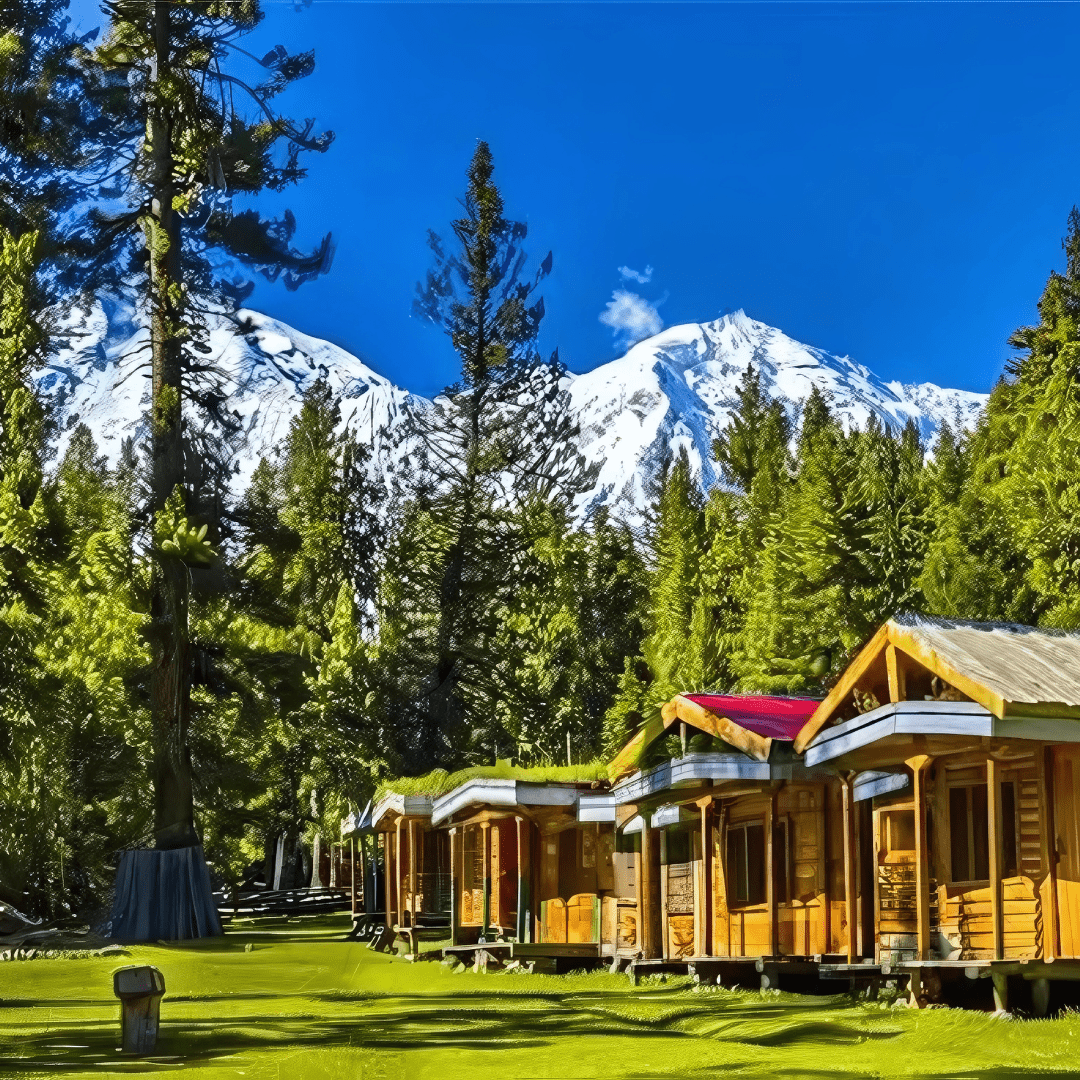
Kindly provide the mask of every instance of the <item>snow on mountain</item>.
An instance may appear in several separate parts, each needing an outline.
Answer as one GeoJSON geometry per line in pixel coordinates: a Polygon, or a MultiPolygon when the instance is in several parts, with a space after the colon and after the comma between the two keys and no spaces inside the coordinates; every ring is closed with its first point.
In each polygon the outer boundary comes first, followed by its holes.
{"type": "MultiPolygon", "coordinates": [[[[233,319],[218,319],[209,336],[209,356],[221,373],[222,388],[228,395],[226,407],[240,424],[242,432],[235,461],[236,490],[243,490],[261,457],[283,441],[305,390],[322,375],[340,396],[343,422],[361,433],[386,471],[389,457],[407,452],[398,429],[409,426],[411,414],[428,407],[427,401],[395,386],[353,355],[327,341],[309,337],[272,318],[253,311],[240,310],[233,319]]],[[[74,320],[69,327],[69,344],[36,376],[40,390],[55,401],[62,431],[59,450],[62,455],[71,430],[81,421],[89,425],[102,452],[115,462],[124,439],[144,436],[150,400],[148,332],[128,302],[105,298],[97,303],[85,319],[74,320]]]]}
{"type": "MultiPolygon", "coordinates": [[[[987,396],[924,384],[885,383],[860,363],[801,344],[739,310],[712,322],[675,326],[632,347],[626,355],[581,375],[567,375],[566,386],[580,431],[579,446],[587,462],[598,467],[596,487],[579,501],[581,508],[604,504],[631,520],[638,520],[648,501],[649,482],[668,454],[684,448],[704,490],[718,483],[710,447],[729,421],[736,404],[736,389],[749,363],[759,368],[768,395],[782,400],[793,418],[815,384],[825,391],[845,426],[865,426],[872,414],[895,428],[913,420],[929,441],[942,422],[971,426],[987,396]]],[[[261,457],[282,441],[305,389],[322,374],[341,395],[343,418],[373,450],[372,465],[390,486],[417,442],[415,416],[431,408],[428,400],[396,387],[342,348],[303,334],[270,317],[242,310],[234,321],[221,319],[209,335],[210,355],[223,374],[228,407],[242,426],[236,461],[236,488],[241,491],[261,457]]],[[[85,422],[110,460],[117,459],[123,439],[143,436],[149,394],[147,333],[128,302],[104,298],[84,317],[69,324],[67,345],[38,375],[38,386],[55,402],[62,432],[60,452],[76,423],[85,422]]]]}
{"type": "Polygon", "coordinates": [[[632,347],[626,355],[572,379],[570,390],[581,431],[581,448],[589,462],[600,462],[600,478],[592,496],[602,502],[637,508],[645,506],[647,478],[660,466],[668,453],[685,449],[692,468],[706,491],[718,482],[711,449],[713,440],[722,433],[737,405],[736,389],[750,362],[760,370],[766,394],[783,402],[793,420],[815,384],[826,394],[832,408],[847,428],[865,426],[872,414],[895,430],[913,419],[925,439],[930,442],[942,422],[972,426],[988,395],[941,388],[929,383],[914,385],[884,382],[862,364],[797,342],[740,310],[712,322],[674,326],[632,347]]]}

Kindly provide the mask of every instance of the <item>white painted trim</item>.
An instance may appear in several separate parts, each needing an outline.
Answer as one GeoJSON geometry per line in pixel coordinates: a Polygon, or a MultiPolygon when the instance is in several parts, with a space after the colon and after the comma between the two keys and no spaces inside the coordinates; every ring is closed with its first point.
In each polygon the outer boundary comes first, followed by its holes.
{"type": "Polygon", "coordinates": [[[858,802],[881,795],[893,792],[905,790],[910,784],[910,776],[905,772],[882,772],[868,771],[859,774],[855,777],[853,787],[853,801],[858,802]]]}
{"type": "Polygon", "coordinates": [[[972,702],[936,702],[893,702],[821,732],[805,751],[805,762],[808,767],[830,761],[854,750],[897,734],[952,735],[974,737],[994,737],[1056,743],[1080,743],[1080,720],[1009,717],[1003,719],[996,717],[982,706],[972,702]]]}
{"type": "Polygon", "coordinates": [[[616,806],[614,796],[608,793],[594,795],[582,793],[577,796],[577,821],[582,822],[613,823],[616,819],[616,806]]]}
{"type": "Polygon", "coordinates": [[[580,792],[576,784],[546,784],[508,779],[482,778],[472,778],[445,795],[435,800],[432,812],[432,825],[439,824],[467,806],[478,805],[505,808],[520,806],[575,806],[580,792]]]}

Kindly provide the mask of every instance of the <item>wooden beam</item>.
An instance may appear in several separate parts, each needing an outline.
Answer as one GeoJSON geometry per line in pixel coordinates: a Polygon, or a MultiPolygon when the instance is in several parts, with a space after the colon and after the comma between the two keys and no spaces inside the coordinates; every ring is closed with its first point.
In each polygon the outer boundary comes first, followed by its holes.
{"type": "Polygon", "coordinates": [[[914,630],[889,623],[889,641],[932,673],[951,685],[972,700],[981,704],[997,717],[1002,717],[1005,712],[1006,703],[1003,698],[964,674],[943,659],[932,649],[928,648],[916,639],[914,630]]]}
{"type": "Polygon", "coordinates": [[[639,894],[639,924],[638,929],[639,947],[644,958],[655,958],[656,952],[653,932],[653,877],[651,859],[651,847],[654,840],[649,818],[646,813],[642,816],[643,825],[641,833],[641,863],[637,877],[639,894]]]}
{"type": "Polygon", "coordinates": [[[382,833],[383,845],[384,895],[384,905],[387,927],[392,929],[395,924],[395,918],[393,904],[394,900],[393,883],[392,852],[391,834],[387,832],[382,833]]]}
{"type": "Polygon", "coordinates": [[[458,945],[460,918],[460,890],[462,877],[458,865],[460,846],[457,842],[458,830],[455,826],[449,829],[450,861],[450,872],[451,876],[450,887],[450,922],[451,946],[458,945]]]}
{"type": "Polygon", "coordinates": [[[667,829],[662,827],[659,831],[660,855],[660,902],[661,954],[666,961],[669,957],[669,938],[668,925],[669,921],[668,898],[667,829]]]}
{"type": "Polygon", "coordinates": [[[896,647],[890,642],[886,647],[886,658],[890,700],[894,703],[906,700],[906,673],[902,661],[899,660],[896,647]]]}
{"type": "Polygon", "coordinates": [[[395,829],[395,917],[399,925],[404,923],[402,855],[402,832],[403,818],[398,818],[395,829]]]}
{"type": "Polygon", "coordinates": [[[699,899],[695,912],[695,920],[697,935],[695,950],[698,956],[713,956],[713,909],[712,886],[713,869],[709,830],[712,798],[708,797],[699,801],[701,816],[701,851],[699,899]]]}
{"type": "Polygon", "coordinates": [[[848,666],[833,689],[819,705],[800,730],[794,744],[794,750],[798,753],[803,753],[807,746],[832,717],[835,712],[887,643],[890,624],[886,623],[875,634],[859,654],[848,666]]]}
{"type": "Polygon", "coordinates": [[[528,823],[520,814],[516,819],[517,861],[518,877],[516,926],[516,937],[519,942],[526,942],[528,933],[528,912],[531,907],[531,902],[527,869],[529,864],[528,823]]]}
{"type": "Polygon", "coordinates": [[[355,915],[357,911],[356,876],[356,847],[355,836],[350,836],[350,902],[351,914],[355,915]]]}
{"type": "Polygon", "coordinates": [[[482,924],[481,933],[486,937],[489,926],[491,911],[491,860],[490,841],[491,827],[488,821],[480,821],[482,850],[482,924]]]}
{"type": "Polygon", "coordinates": [[[916,864],[917,960],[929,959],[929,877],[926,807],[925,771],[933,759],[926,755],[916,755],[906,762],[913,774],[913,795],[916,855],[916,864]]]}
{"type": "Polygon", "coordinates": [[[855,845],[855,829],[853,787],[854,774],[849,773],[841,777],[843,841],[843,852],[846,930],[845,938],[847,959],[848,964],[855,963],[858,952],[857,933],[858,927],[856,887],[855,845]]]}
{"type": "Polygon", "coordinates": [[[759,762],[764,762],[768,760],[772,740],[752,732],[735,722],[712,711],[682,695],[678,695],[662,706],[661,714],[665,730],[678,720],[689,724],[708,734],[719,738],[759,762]]]}
{"type": "Polygon", "coordinates": [[[1041,826],[1042,849],[1047,871],[1041,891],[1043,902],[1044,920],[1042,950],[1042,959],[1055,959],[1060,956],[1060,915],[1057,882],[1057,842],[1056,815],[1054,801],[1054,751],[1052,747],[1044,747],[1041,757],[1041,792],[1043,811],[1041,826]]]}
{"type": "Polygon", "coordinates": [[[767,804],[765,830],[766,892],[766,900],[768,912],[768,931],[769,955],[775,957],[779,955],[778,934],[779,927],[778,908],[778,897],[776,888],[775,873],[776,854],[775,849],[776,804],[777,796],[775,791],[771,793],[767,804]]]}
{"type": "Polygon", "coordinates": [[[409,870],[409,883],[408,887],[409,899],[409,925],[414,926],[416,922],[417,878],[416,837],[416,831],[418,824],[415,819],[409,819],[408,826],[409,870]]]}
{"type": "Polygon", "coordinates": [[[986,766],[987,774],[987,798],[990,896],[994,960],[1004,959],[1004,933],[1002,899],[1002,847],[1003,839],[999,768],[997,763],[992,757],[988,757],[986,766]]]}

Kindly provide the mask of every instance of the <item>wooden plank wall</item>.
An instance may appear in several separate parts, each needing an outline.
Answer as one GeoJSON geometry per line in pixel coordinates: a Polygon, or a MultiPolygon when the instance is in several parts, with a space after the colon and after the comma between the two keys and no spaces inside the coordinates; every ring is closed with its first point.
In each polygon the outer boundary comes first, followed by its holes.
{"type": "MultiPolygon", "coordinates": [[[[781,955],[814,955],[830,951],[826,915],[828,864],[826,797],[839,797],[839,786],[830,794],[822,784],[786,784],[777,794],[777,856],[786,858],[787,892],[778,896],[778,943],[781,955]],[[787,835],[786,852],[780,838],[787,835]]],[[[745,907],[730,907],[726,876],[727,829],[731,825],[766,820],[768,795],[754,794],[719,801],[709,831],[712,850],[713,956],[756,956],[770,954],[768,907],[764,904],[745,907]]],[[[838,900],[841,916],[833,919],[839,935],[843,906],[842,840],[835,839],[831,849],[840,855],[838,900]]],[[[841,826],[839,811],[831,819],[838,831],[841,826]]],[[[695,854],[699,858],[700,844],[695,854]]]]}
{"type": "Polygon", "coordinates": [[[1080,957],[1080,746],[1056,746],[1053,750],[1052,769],[1054,844],[1056,848],[1056,890],[1060,957],[1080,957]]]}

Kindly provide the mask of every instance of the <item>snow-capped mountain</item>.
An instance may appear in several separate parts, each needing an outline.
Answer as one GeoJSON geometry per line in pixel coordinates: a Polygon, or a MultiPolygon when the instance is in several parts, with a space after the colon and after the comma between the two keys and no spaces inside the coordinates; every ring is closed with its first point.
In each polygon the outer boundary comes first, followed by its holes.
{"type": "Polygon", "coordinates": [[[885,383],[865,366],[797,342],[740,310],[712,322],[674,326],[632,347],[624,356],[574,378],[569,388],[581,431],[581,447],[588,461],[601,463],[596,497],[619,506],[644,507],[646,500],[644,485],[669,452],[684,449],[705,490],[719,482],[712,459],[712,444],[727,425],[737,404],[736,389],[750,362],[761,372],[763,387],[771,398],[782,401],[793,420],[815,384],[826,393],[831,407],[847,427],[865,427],[871,415],[895,429],[913,420],[928,443],[943,422],[967,427],[974,423],[988,395],[923,384],[885,383]]]}
{"type": "MultiPolygon", "coordinates": [[[[580,432],[578,445],[587,463],[597,466],[596,488],[582,497],[580,507],[603,504],[633,521],[647,505],[649,481],[668,453],[684,448],[704,490],[719,482],[710,456],[712,443],[729,422],[741,377],[751,362],[760,369],[767,393],[783,401],[794,418],[814,384],[827,392],[833,408],[847,425],[864,426],[872,414],[895,428],[913,420],[929,440],[943,421],[972,425],[987,396],[925,384],[885,383],[862,364],[802,344],[739,311],[711,322],[676,326],[638,344],[625,355],[584,374],[567,376],[567,390],[580,432]]],[[[209,335],[210,355],[222,373],[227,408],[240,422],[235,469],[237,490],[242,489],[259,460],[281,442],[306,388],[322,374],[341,395],[343,420],[373,449],[372,465],[390,485],[417,445],[416,416],[432,407],[428,400],[397,387],[341,348],[303,334],[270,317],[242,310],[234,320],[222,319],[209,335]]],[[[105,299],[69,326],[67,347],[37,376],[40,389],[54,399],[63,434],[59,450],[78,421],[88,424],[103,452],[115,461],[124,439],[141,436],[149,400],[147,333],[127,302],[105,299]]]]}

